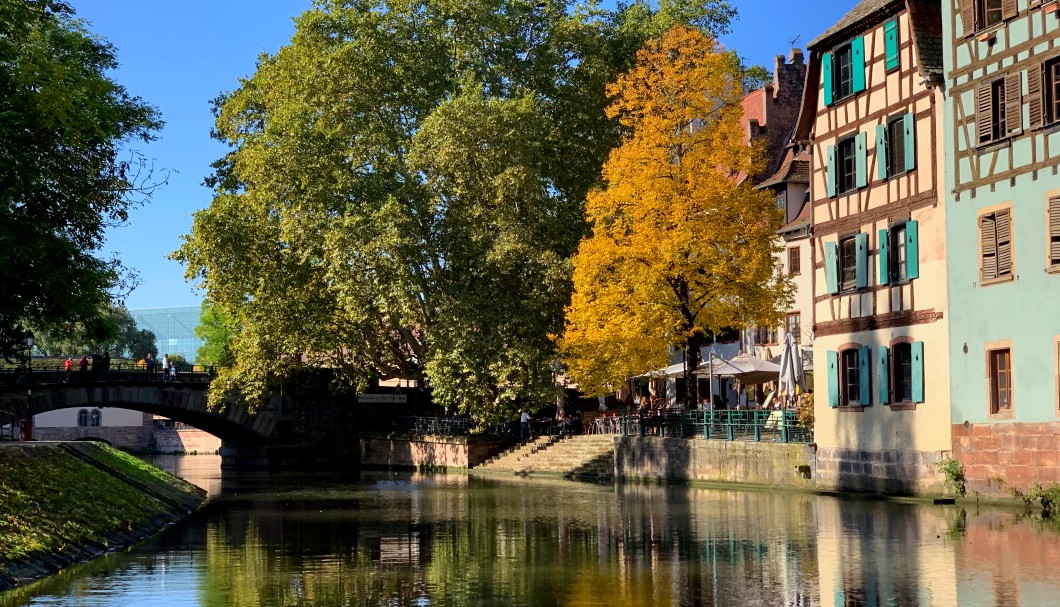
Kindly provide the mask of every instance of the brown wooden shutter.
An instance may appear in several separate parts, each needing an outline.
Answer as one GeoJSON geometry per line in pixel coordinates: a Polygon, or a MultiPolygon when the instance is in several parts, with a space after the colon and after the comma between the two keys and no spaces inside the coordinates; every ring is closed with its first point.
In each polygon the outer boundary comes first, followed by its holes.
{"type": "Polygon", "coordinates": [[[1050,248],[1050,265],[1055,265],[1060,264],[1060,197],[1055,197],[1049,200],[1048,214],[1049,218],[1050,248]]]}
{"type": "Polygon", "coordinates": [[[975,0],[959,0],[960,9],[962,20],[962,25],[963,35],[967,36],[970,35],[976,31],[975,18],[975,0]]]}
{"type": "Polygon", "coordinates": [[[1009,19],[1017,16],[1018,14],[1017,0],[1003,0],[1002,5],[1003,19],[1009,19]]]}
{"type": "Polygon", "coordinates": [[[976,117],[978,133],[978,140],[980,144],[988,142],[992,140],[992,83],[988,82],[983,82],[978,85],[977,92],[977,108],[976,117]]]}
{"type": "Polygon", "coordinates": [[[1005,115],[1006,123],[1006,131],[1010,134],[1018,132],[1022,129],[1022,91],[1021,72],[1017,72],[1005,76],[1005,97],[1004,101],[1006,105],[1005,115]]]}
{"type": "Polygon", "coordinates": [[[1029,128],[1033,129],[1042,126],[1044,121],[1042,88],[1044,68],[1044,64],[1037,64],[1031,66],[1028,71],[1028,91],[1027,98],[1029,110],[1029,128]]]}
{"type": "Polygon", "coordinates": [[[1009,210],[1000,211],[995,214],[997,251],[997,275],[1000,276],[1011,274],[1012,268],[1011,242],[1011,218],[1009,210]]]}
{"type": "Polygon", "coordinates": [[[995,221],[993,215],[985,215],[980,218],[981,244],[981,280],[989,280],[997,277],[997,254],[995,221]]]}

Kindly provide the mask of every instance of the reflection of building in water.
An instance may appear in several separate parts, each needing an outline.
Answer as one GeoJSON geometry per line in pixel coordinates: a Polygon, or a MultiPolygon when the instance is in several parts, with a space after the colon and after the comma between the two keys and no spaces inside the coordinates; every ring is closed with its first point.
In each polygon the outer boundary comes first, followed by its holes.
{"type": "Polygon", "coordinates": [[[819,498],[815,508],[820,532],[818,536],[819,580],[822,604],[837,607],[881,607],[887,605],[900,605],[904,607],[951,607],[957,605],[957,567],[954,557],[954,541],[949,532],[953,508],[933,508],[917,505],[819,498]]]}
{"type": "Polygon", "coordinates": [[[956,565],[961,577],[958,593],[961,605],[1060,605],[1060,593],[1055,572],[1043,568],[1043,564],[1054,565],[1060,561],[1060,540],[1055,522],[1021,519],[1008,512],[987,512],[976,516],[970,521],[963,521],[963,538],[956,546],[956,565]]]}

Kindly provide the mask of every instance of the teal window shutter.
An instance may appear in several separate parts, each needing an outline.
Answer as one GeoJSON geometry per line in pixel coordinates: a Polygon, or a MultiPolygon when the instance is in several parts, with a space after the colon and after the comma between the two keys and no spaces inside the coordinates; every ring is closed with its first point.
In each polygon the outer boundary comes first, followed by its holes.
{"type": "Polygon", "coordinates": [[[833,408],[838,407],[840,403],[839,380],[839,354],[835,351],[827,351],[828,396],[829,400],[829,406],[833,408]]]}
{"type": "Polygon", "coordinates": [[[859,349],[858,363],[859,369],[859,403],[863,406],[869,406],[872,404],[871,395],[871,378],[870,357],[871,347],[862,345],[859,349]]]}
{"type": "Polygon", "coordinates": [[[836,197],[836,146],[832,145],[827,148],[826,182],[827,190],[827,195],[830,197],[836,197]]]}
{"type": "Polygon", "coordinates": [[[885,66],[888,71],[899,66],[898,23],[896,19],[888,22],[884,25],[885,41],[885,49],[886,57],[885,66]]]}
{"type": "Polygon", "coordinates": [[[924,354],[924,341],[918,341],[911,344],[912,372],[912,401],[915,403],[924,403],[924,364],[923,360],[924,354]]]}
{"type": "Polygon", "coordinates": [[[855,138],[855,187],[861,188],[866,186],[868,182],[867,171],[867,133],[863,132],[858,132],[855,138]]]}
{"type": "Polygon", "coordinates": [[[876,126],[876,144],[875,155],[878,179],[883,180],[887,179],[888,175],[887,166],[887,154],[888,140],[887,125],[881,124],[876,126]]]}
{"type": "Polygon", "coordinates": [[[855,274],[855,286],[858,288],[864,288],[868,286],[869,265],[868,258],[868,234],[862,233],[858,233],[855,238],[856,257],[855,274]]]}
{"type": "Polygon", "coordinates": [[[836,294],[839,292],[838,281],[838,244],[833,242],[824,243],[824,266],[826,283],[826,287],[829,294],[836,294]]]}
{"type": "Polygon", "coordinates": [[[833,94],[832,53],[825,53],[822,57],[822,80],[824,92],[824,105],[829,106],[834,102],[833,94]]]}
{"type": "Polygon", "coordinates": [[[891,402],[890,391],[890,352],[888,347],[882,345],[878,347],[878,364],[877,383],[879,400],[881,404],[887,404],[891,402]]]}
{"type": "Polygon", "coordinates": [[[909,221],[905,224],[906,232],[906,276],[910,279],[914,279],[919,277],[919,266],[918,221],[909,221]]]}
{"type": "Polygon", "coordinates": [[[904,144],[904,170],[909,171],[914,170],[916,163],[915,126],[915,117],[913,113],[908,113],[903,116],[904,144]]]}
{"type": "Polygon", "coordinates": [[[885,285],[889,283],[889,230],[884,229],[878,231],[878,265],[879,269],[878,284],[885,285]]]}
{"type": "Polygon", "coordinates": [[[851,59],[852,81],[852,89],[855,94],[866,89],[864,37],[856,37],[851,42],[851,59]]]}

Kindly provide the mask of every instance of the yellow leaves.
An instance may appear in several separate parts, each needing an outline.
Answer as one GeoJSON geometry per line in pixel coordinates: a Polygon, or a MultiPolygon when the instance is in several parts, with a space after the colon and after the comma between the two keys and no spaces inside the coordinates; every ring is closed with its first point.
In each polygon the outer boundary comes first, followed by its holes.
{"type": "Polygon", "coordinates": [[[774,274],[775,232],[781,221],[771,197],[735,180],[737,175],[756,170],[761,150],[744,144],[739,69],[715,42],[696,30],[678,27],[639,51],[637,65],[607,88],[614,101],[607,111],[626,129],[623,144],[613,150],[603,170],[604,186],[589,193],[585,211],[593,233],[581,243],[573,263],[574,296],[567,310],[567,327],[560,342],[572,377],[587,391],[605,391],[623,383],[625,378],[665,364],[669,346],[681,347],[694,332],[711,332],[764,320],[777,321],[791,289],[774,274]]]}

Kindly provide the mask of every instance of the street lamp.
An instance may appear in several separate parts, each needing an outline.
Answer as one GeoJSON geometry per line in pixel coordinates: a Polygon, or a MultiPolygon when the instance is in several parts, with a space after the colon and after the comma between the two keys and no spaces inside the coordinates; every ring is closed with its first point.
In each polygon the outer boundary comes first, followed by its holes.
{"type": "Polygon", "coordinates": [[[27,347],[27,373],[31,373],[32,369],[32,350],[34,343],[34,336],[32,331],[27,331],[25,337],[25,343],[27,347]]]}

